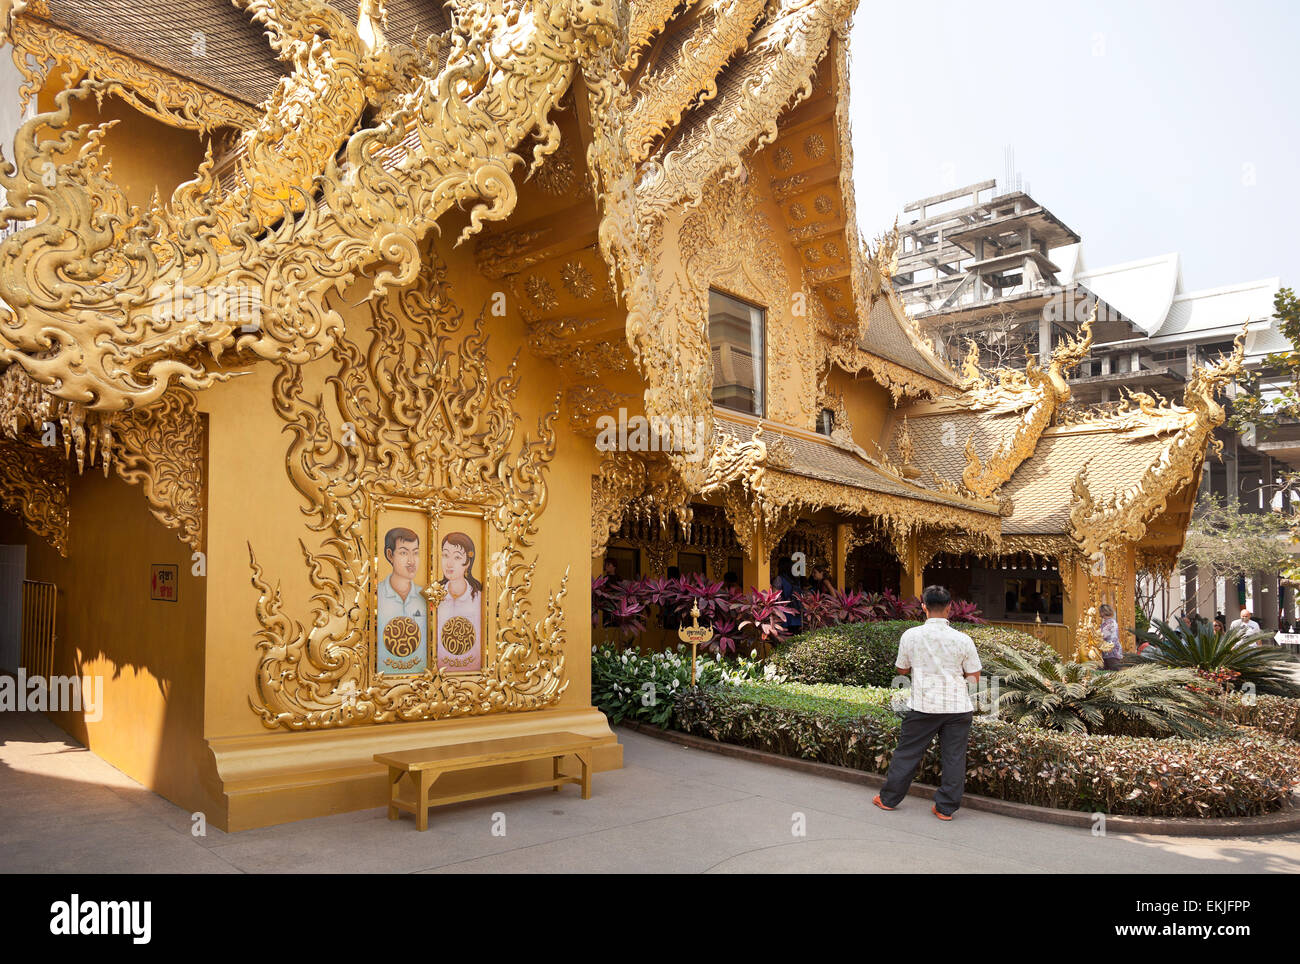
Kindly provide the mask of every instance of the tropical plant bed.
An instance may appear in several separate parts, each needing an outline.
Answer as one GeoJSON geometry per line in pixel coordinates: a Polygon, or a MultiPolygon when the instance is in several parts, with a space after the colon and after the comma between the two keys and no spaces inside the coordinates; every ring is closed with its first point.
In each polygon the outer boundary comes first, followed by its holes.
{"type": "MultiPolygon", "coordinates": [[[[1300,779],[1300,745],[1257,730],[1238,728],[1218,740],[1106,736],[1033,729],[993,720],[976,724],[971,732],[966,789],[971,793],[1050,809],[1163,818],[1240,818],[1291,809],[1300,779]]],[[[682,691],[675,696],[671,722],[673,729],[721,742],[878,774],[885,773],[897,741],[899,718],[887,709],[891,691],[804,684],[745,683],[682,691]]],[[[937,747],[930,748],[917,775],[922,783],[937,783],[940,771],[937,747]]]]}
{"type": "MultiPolygon", "coordinates": [[[[1232,836],[1285,834],[1300,830],[1300,798],[1295,806],[1265,815],[1236,818],[1176,818],[1108,815],[1105,825],[1106,833],[1136,833],[1181,836],[1232,836]]],[[[633,731],[690,748],[874,788],[882,787],[885,777],[874,773],[776,754],[644,723],[627,720],[620,725],[633,731]]],[[[968,793],[963,796],[963,809],[986,812],[1044,823],[1096,830],[1096,819],[1093,814],[1080,811],[1045,808],[968,793]]],[[[929,799],[937,788],[914,781],[908,796],[929,799]]]]}

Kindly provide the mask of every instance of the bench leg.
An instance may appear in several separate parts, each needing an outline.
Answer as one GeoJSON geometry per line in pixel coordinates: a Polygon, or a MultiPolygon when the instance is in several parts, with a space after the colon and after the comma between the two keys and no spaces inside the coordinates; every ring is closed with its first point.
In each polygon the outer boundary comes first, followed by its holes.
{"type": "MultiPolygon", "coordinates": [[[[557,780],[561,777],[560,767],[562,756],[553,756],[553,779],[557,780]]],[[[561,784],[557,783],[553,788],[553,792],[559,792],[561,784]]]]}
{"type": "Polygon", "coordinates": [[[388,820],[395,820],[399,819],[399,811],[395,802],[398,796],[398,785],[404,773],[400,768],[389,766],[390,795],[390,801],[388,807],[388,820]]]}
{"type": "Polygon", "coordinates": [[[417,785],[416,808],[417,830],[422,831],[428,830],[429,790],[436,775],[422,769],[417,775],[417,785]]]}
{"type": "Polygon", "coordinates": [[[576,754],[581,764],[581,798],[585,800],[591,798],[591,750],[580,751],[576,754]]]}

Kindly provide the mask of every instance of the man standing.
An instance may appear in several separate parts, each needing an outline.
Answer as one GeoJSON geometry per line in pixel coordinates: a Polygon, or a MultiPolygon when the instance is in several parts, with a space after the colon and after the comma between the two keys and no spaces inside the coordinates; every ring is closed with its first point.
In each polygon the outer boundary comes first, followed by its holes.
{"type": "Polygon", "coordinates": [[[942,775],[932,811],[940,820],[951,820],[961,801],[964,788],[967,747],[974,709],[965,681],[978,683],[982,666],[971,638],[949,626],[948,618],[952,596],[946,588],[938,585],[925,588],[921,600],[927,619],[923,625],[906,630],[901,637],[895,666],[901,675],[911,674],[912,686],[900,732],[899,743],[892,758],[886,783],[872,803],[883,810],[894,810],[905,797],[921,761],[935,734],[939,735],[942,761],[942,775]]]}
{"type": "MultiPolygon", "coordinates": [[[[1253,613],[1247,608],[1241,608],[1239,619],[1233,621],[1230,625],[1229,629],[1242,629],[1245,634],[1260,633],[1261,629],[1259,624],[1253,620],[1253,613]]],[[[1258,646],[1259,642],[1255,640],[1248,645],[1252,646],[1258,646]]]]}

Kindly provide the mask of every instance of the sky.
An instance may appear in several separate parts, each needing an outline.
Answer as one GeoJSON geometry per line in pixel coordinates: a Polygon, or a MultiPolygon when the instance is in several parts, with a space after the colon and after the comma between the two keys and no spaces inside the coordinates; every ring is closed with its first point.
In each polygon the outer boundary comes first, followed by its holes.
{"type": "Polygon", "coordinates": [[[985,179],[1004,179],[1006,147],[1011,146],[1026,191],[1081,236],[1089,269],[1179,251],[1185,292],[1271,277],[1300,290],[1300,4],[1291,0],[1244,0],[1234,3],[1083,0],[888,3],[860,0],[851,38],[851,106],[857,210],[862,233],[873,238],[889,227],[907,202],[985,179]]]}

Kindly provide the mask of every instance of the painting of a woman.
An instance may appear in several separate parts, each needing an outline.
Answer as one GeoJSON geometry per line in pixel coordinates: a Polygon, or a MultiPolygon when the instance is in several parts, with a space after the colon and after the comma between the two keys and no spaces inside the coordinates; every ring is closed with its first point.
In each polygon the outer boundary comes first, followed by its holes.
{"type": "Polygon", "coordinates": [[[477,671],[482,669],[482,636],[483,586],[474,574],[477,551],[473,539],[463,532],[454,531],[446,534],[441,541],[441,583],[445,591],[437,612],[438,645],[437,656],[439,668],[451,671],[477,671]]]}

